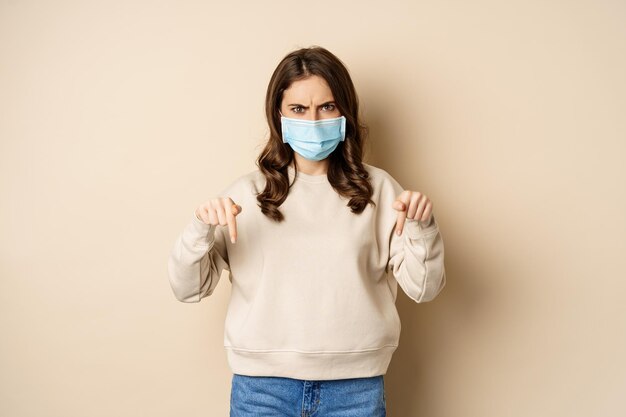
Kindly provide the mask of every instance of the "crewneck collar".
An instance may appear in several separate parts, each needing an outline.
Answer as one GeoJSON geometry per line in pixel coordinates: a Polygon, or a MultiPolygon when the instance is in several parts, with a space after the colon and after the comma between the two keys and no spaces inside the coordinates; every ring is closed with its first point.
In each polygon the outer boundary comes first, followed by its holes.
{"type": "MultiPolygon", "coordinates": [[[[327,174],[318,175],[314,175],[303,173],[302,171],[298,171],[297,181],[303,181],[309,183],[329,183],[327,176],[327,174]]],[[[295,170],[292,165],[288,165],[289,178],[292,180],[295,174],[295,170]]]]}

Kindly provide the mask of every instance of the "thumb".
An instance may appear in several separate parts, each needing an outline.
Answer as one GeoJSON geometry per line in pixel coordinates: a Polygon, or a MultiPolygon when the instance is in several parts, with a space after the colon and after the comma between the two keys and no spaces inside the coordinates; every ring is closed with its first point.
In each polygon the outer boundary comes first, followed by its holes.
{"type": "Polygon", "coordinates": [[[232,204],[232,209],[231,209],[234,216],[235,214],[235,216],[242,212],[242,207],[239,205],[235,204],[233,206],[232,204]]]}
{"type": "Polygon", "coordinates": [[[406,208],[404,203],[403,202],[399,200],[395,200],[393,204],[392,203],[392,208],[399,211],[405,211],[406,208]]]}

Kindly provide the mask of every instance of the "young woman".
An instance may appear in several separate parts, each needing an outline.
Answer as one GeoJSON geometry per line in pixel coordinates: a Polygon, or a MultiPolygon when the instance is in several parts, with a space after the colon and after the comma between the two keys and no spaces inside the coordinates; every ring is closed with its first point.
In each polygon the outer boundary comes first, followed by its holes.
{"type": "Polygon", "coordinates": [[[225,322],[224,344],[232,373],[231,416],[386,416],[386,400],[383,377],[398,344],[401,326],[395,303],[398,285],[417,303],[433,300],[445,285],[444,246],[429,198],[422,193],[404,189],[387,171],[362,161],[366,127],[360,123],[357,95],[348,71],[336,56],[320,46],[295,50],[283,58],[272,75],[266,94],[266,115],[270,131],[268,142],[255,163],[258,168],[235,179],[213,198],[200,205],[174,245],[168,263],[169,282],[177,300],[188,303],[198,302],[213,293],[223,270],[228,270],[232,289],[225,322]]]}

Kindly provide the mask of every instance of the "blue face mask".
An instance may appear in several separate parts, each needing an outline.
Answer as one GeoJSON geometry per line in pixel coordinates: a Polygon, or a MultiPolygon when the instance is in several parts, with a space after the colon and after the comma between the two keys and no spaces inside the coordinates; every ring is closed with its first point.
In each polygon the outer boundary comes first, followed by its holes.
{"type": "Polygon", "coordinates": [[[307,159],[318,161],[324,159],[334,151],[340,142],[345,140],[346,118],[342,116],[336,118],[316,120],[316,121],[283,117],[281,112],[281,126],[283,142],[288,143],[294,150],[307,159]]]}

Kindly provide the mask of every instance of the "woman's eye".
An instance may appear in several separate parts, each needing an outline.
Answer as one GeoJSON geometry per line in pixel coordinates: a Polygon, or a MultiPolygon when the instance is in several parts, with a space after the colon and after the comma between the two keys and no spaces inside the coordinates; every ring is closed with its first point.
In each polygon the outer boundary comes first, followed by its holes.
{"type": "Polygon", "coordinates": [[[332,104],[327,104],[323,106],[325,107],[324,108],[328,110],[329,111],[330,111],[334,110],[335,106],[332,104]]]}
{"type": "Polygon", "coordinates": [[[299,113],[302,111],[298,111],[303,108],[299,107],[294,107],[293,109],[292,107],[292,111],[295,113],[299,113]]]}

